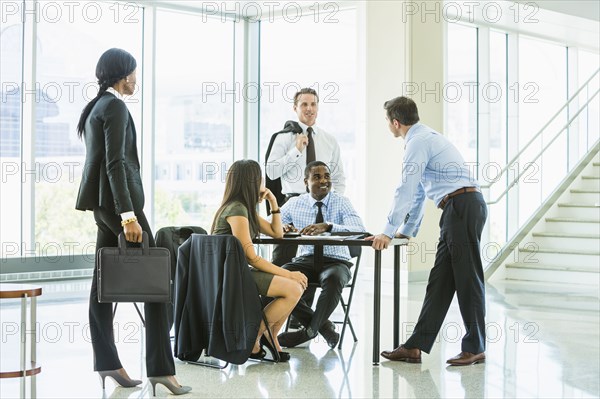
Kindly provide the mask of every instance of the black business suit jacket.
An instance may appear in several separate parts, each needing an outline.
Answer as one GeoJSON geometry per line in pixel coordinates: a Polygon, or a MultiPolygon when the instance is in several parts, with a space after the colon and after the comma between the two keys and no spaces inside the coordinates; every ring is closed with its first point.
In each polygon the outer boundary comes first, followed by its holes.
{"type": "Polygon", "coordinates": [[[236,364],[243,364],[249,357],[253,348],[262,317],[262,306],[256,285],[250,270],[240,241],[232,235],[214,235],[192,234],[190,238],[179,247],[177,259],[177,269],[174,287],[175,329],[175,356],[182,360],[197,360],[205,348],[207,355],[236,364]]]}
{"type": "Polygon", "coordinates": [[[133,120],[124,102],[116,97],[112,93],[106,92],[99,99],[92,109],[86,121],[84,138],[86,147],[86,156],[82,179],[76,204],[76,210],[92,210],[101,207],[119,214],[129,211],[143,211],[144,199],[136,141],[136,132],[133,120]]]}

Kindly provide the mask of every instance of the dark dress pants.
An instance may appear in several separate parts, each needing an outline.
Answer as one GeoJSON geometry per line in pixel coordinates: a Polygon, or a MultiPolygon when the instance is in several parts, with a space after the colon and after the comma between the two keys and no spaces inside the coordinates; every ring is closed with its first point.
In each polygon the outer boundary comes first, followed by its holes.
{"type": "Polygon", "coordinates": [[[445,206],[440,221],[440,235],[435,262],[430,274],[423,306],[413,333],[404,345],[408,348],[418,348],[429,354],[441,327],[456,291],[461,314],[466,331],[461,347],[462,351],[477,354],[485,351],[485,295],[484,276],[480,252],[480,239],[487,216],[487,207],[480,192],[460,194],[450,199],[445,206]]]}
{"type": "Polygon", "coordinates": [[[294,261],[282,266],[286,269],[292,271],[300,271],[306,275],[309,283],[318,283],[321,288],[321,293],[318,299],[315,311],[305,302],[304,297],[301,298],[292,312],[292,314],[301,324],[307,328],[307,332],[311,337],[316,336],[320,328],[333,312],[338,305],[341,295],[343,289],[350,279],[351,275],[349,268],[351,263],[336,259],[324,257],[322,265],[315,265],[313,256],[297,257],[294,261]]]}
{"type": "MultiPolygon", "coordinates": [[[[175,369],[169,333],[169,325],[167,311],[169,304],[161,303],[145,303],[144,310],[146,329],[146,359],[147,377],[175,375],[175,369]]],[[[114,340],[113,329],[113,303],[99,303],[97,293],[97,271],[95,267],[91,288],[89,307],[89,316],[91,337],[94,354],[94,371],[101,371],[114,370],[122,367],[114,340]]],[[[120,216],[101,207],[93,211],[98,228],[96,248],[118,247],[118,236],[123,230],[120,216]]],[[[143,231],[148,232],[149,243],[152,248],[156,245],[148,222],[143,212],[135,212],[143,231]]],[[[130,283],[135,284],[135,280],[130,283]]]]}

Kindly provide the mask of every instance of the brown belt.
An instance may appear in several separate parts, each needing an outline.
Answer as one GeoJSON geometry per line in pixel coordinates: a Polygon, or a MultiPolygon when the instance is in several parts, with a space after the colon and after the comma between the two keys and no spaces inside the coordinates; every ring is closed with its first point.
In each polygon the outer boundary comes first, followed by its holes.
{"type": "Polygon", "coordinates": [[[438,208],[443,209],[450,198],[451,198],[464,193],[475,192],[480,192],[480,190],[476,187],[463,187],[451,193],[450,193],[443,197],[438,206],[438,208]]]}

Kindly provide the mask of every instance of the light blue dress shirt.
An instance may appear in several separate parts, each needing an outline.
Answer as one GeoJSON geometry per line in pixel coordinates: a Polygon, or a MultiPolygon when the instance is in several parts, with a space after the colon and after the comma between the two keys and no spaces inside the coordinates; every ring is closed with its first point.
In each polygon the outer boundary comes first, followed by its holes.
{"type": "Polygon", "coordinates": [[[480,187],[475,177],[476,172],[475,163],[467,164],[458,150],[448,139],[431,128],[420,122],[410,127],[405,138],[405,154],[403,162],[402,180],[396,189],[392,208],[388,216],[388,221],[382,233],[392,238],[397,232],[410,237],[415,237],[419,229],[424,213],[424,201],[426,196],[432,200],[438,205],[446,195],[464,187],[480,187]]]}
{"type": "MultiPolygon", "coordinates": [[[[333,225],[331,232],[364,232],[365,228],[361,219],[347,198],[334,192],[330,192],[327,196],[322,199],[322,211],[325,222],[333,225]]],[[[282,224],[293,224],[299,231],[309,225],[314,224],[318,210],[317,201],[308,193],[306,193],[288,200],[281,208],[282,224]]],[[[350,259],[350,254],[347,246],[324,246],[323,256],[339,259],[346,261],[350,259]]],[[[314,250],[314,246],[310,245],[301,245],[298,249],[297,256],[306,256],[313,255],[314,250]]]]}

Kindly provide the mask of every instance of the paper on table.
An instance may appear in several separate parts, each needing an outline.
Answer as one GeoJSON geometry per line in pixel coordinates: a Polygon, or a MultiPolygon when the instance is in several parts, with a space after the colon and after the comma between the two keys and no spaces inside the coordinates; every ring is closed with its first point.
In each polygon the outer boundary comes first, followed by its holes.
{"type": "Polygon", "coordinates": [[[348,236],[341,236],[333,235],[328,233],[326,234],[320,234],[315,236],[311,236],[304,234],[301,235],[300,238],[305,238],[313,240],[325,240],[336,241],[353,240],[358,239],[363,237],[359,234],[360,235],[348,236]]]}

